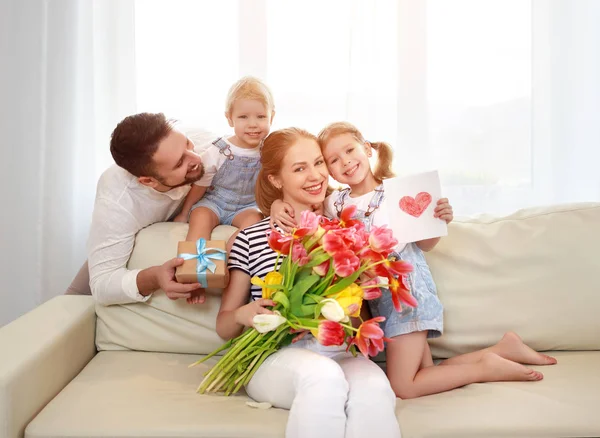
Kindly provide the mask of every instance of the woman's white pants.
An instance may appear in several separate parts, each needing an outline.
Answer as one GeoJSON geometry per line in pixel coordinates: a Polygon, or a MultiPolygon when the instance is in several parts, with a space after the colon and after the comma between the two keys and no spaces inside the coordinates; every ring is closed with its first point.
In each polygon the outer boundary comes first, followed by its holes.
{"type": "Polygon", "coordinates": [[[342,347],[323,347],[311,336],[283,349],[267,358],[247,385],[246,390],[249,396],[259,402],[267,402],[276,407],[290,410],[286,431],[286,438],[366,438],[370,437],[385,438],[399,438],[401,434],[395,413],[396,397],[385,374],[379,366],[360,355],[355,358],[342,347]]]}

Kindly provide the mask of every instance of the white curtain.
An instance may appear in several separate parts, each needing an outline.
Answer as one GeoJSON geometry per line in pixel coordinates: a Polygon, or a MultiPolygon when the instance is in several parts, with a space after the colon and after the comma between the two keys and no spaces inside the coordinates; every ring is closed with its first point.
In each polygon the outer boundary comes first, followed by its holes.
{"type": "Polygon", "coordinates": [[[133,17],[133,1],[105,1],[54,0],[40,1],[3,0],[0,4],[0,123],[2,158],[0,162],[0,182],[3,211],[0,220],[2,259],[0,263],[0,326],[25,313],[49,298],[63,293],[86,257],[85,248],[95,193],[96,182],[100,174],[111,162],[108,145],[110,133],[120,118],[135,111],[135,79],[133,17]]]}
{"type": "Polygon", "coordinates": [[[405,174],[436,168],[440,171],[444,190],[459,215],[509,212],[532,205],[600,199],[600,173],[594,170],[599,157],[600,58],[600,0],[350,0],[255,0],[226,0],[219,2],[174,0],[167,11],[162,1],[139,0],[136,4],[136,35],[139,109],[169,109],[179,117],[221,132],[228,128],[222,115],[224,96],[229,85],[241,75],[252,74],[264,78],[274,91],[277,113],[273,129],[295,125],[317,132],[327,123],[344,119],[355,123],[368,139],[389,141],[395,148],[397,172],[405,174]],[[155,49],[170,52],[169,62],[157,67],[153,63],[155,49]],[[160,17],[166,33],[157,35],[152,25],[160,17]],[[185,65],[177,66],[176,59],[186,59],[185,65]]]}
{"type": "Polygon", "coordinates": [[[481,212],[504,213],[532,205],[600,200],[600,39],[600,0],[315,0],[95,0],[5,0],[0,3],[0,123],[2,153],[0,176],[2,184],[0,326],[55,295],[62,293],[85,257],[85,246],[97,177],[112,162],[108,150],[108,136],[120,118],[137,111],[164,111],[171,116],[221,133],[228,130],[223,113],[226,90],[241,75],[252,74],[264,78],[274,91],[277,112],[274,129],[295,125],[315,132],[334,120],[350,120],[372,141],[388,141],[395,147],[397,171],[402,174],[439,168],[444,190],[459,216],[481,212]]]}
{"type": "Polygon", "coordinates": [[[600,173],[598,169],[600,162],[600,45],[600,2],[593,0],[534,0],[533,67],[533,84],[532,139],[534,162],[533,170],[535,177],[535,200],[543,203],[600,200],[600,173]]]}

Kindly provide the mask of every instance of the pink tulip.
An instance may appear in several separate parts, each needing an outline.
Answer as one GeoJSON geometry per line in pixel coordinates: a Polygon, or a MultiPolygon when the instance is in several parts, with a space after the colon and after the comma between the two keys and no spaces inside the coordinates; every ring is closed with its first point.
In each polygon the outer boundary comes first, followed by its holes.
{"type": "Polygon", "coordinates": [[[313,272],[321,277],[323,277],[328,274],[330,264],[330,260],[326,260],[326,261],[314,267],[313,268],[313,272]]]}
{"type": "Polygon", "coordinates": [[[340,225],[345,228],[351,227],[357,224],[362,224],[362,222],[358,220],[352,219],[355,215],[357,210],[357,205],[349,205],[343,209],[343,210],[340,214],[340,225]]]}
{"type": "Polygon", "coordinates": [[[339,230],[336,232],[342,239],[347,247],[357,254],[362,252],[367,245],[368,237],[368,233],[360,229],[357,225],[352,227],[339,230]]]}
{"type": "Polygon", "coordinates": [[[379,284],[379,278],[373,278],[368,280],[361,283],[360,286],[363,290],[363,296],[365,300],[372,300],[381,297],[382,293],[380,287],[375,285],[379,284]]]}
{"type": "Polygon", "coordinates": [[[320,221],[320,217],[313,212],[306,210],[301,213],[300,223],[298,227],[293,229],[290,235],[284,236],[290,240],[301,240],[305,237],[313,235],[318,229],[320,221]]]}
{"type": "Polygon", "coordinates": [[[384,350],[384,341],[391,341],[384,337],[384,333],[378,323],[385,321],[385,317],[379,316],[366,321],[362,323],[354,337],[349,340],[349,345],[356,345],[362,354],[367,358],[376,356],[379,352],[384,350]]]}
{"type": "Polygon", "coordinates": [[[283,235],[275,230],[271,230],[267,232],[268,234],[268,244],[270,248],[279,253],[288,254],[293,237],[288,235],[283,235]]]}
{"type": "Polygon", "coordinates": [[[411,307],[416,307],[418,304],[417,300],[412,296],[408,287],[403,277],[400,277],[400,279],[393,277],[388,277],[389,283],[389,288],[394,306],[399,313],[402,309],[401,302],[411,307]]]}
{"type": "Polygon", "coordinates": [[[367,242],[367,235],[357,227],[329,230],[323,237],[323,248],[328,254],[333,255],[341,251],[350,250],[358,255],[363,252],[367,242]]]}
{"type": "Polygon", "coordinates": [[[355,255],[353,251],[346,249],[347,250],[342,250],[334,254],[333,258],[334,268],[335,273],[340,277],[347,277],[355,272],[359,269],[360,265],[360,259],[355,255]]]}
{"type": "Polygon", "coordinates": [[[382,254],[371,250],[367,250],[360,254],[362,259],[368,261],[368,265],[377,264],[367,269],[366,274],[372,277],[388,277],[391,275],[406,275],[414,270],[410,263],[400,260],[390,260],[382,254]]]}
{"type": "Polygon", "coordinates": [[[409,263],[405,261],[401,260],[388,260],[384,265],[389,272],[397,276],[404,276],[408,274],[413,271],[413,266],[409,263]]]}
{"type": "Polygon", "coordinates": [[[317,230],[319,226],[320,217],[313,212],[309,210],[304,210],[301,214],[300,225],[297,230],[294,234],[297,238],[297,232],[305,233],[301,237],[308,236],[312,236],[317,230]]]}
{"type": "Polygon", "coordinates": [[[293,242],[291,258],[292,256],[292,261],[298,263],[298,266],[304,266],[311,260],[307,253],[306,249],[304,247],[299,241],[293,242]]]}
{"type": "Polygon", "coordinates": [[[321,217],[320,222],[320,226],[324,229],[328,231],[329,230],[335,230],[340,228],[340,221],[337,219],[329,219],[325,217],[321,217]]]}
{"type": "Polygon", "coordinates": [[[364,225],[362,228],[357,226],[354,227],[355,231],[355,236],[354,238],[355,242],[360,242],[360,248],[356,248],[356,252],[360,254],[362,254],[366,248],[368,248],[367,244],[369,240],[369,233],[364,227],[364,225]]]}
{"type": "Polygon", "coordinates": [[[392,230],[388,228],[385,225],[381,227],[372,227],[369,237],[369,242],[370,246],[373,250],[386,256],[394,250],[398,243],[397,239],[393,238],[392,230]]]}
{"type": "Polygon", "coordinates": [[[346,243],[342,235],[335,230],[331,230],[323,236],[323,248],[328,254],[333,255],[339,252],[348,250],[346,243]]]}
{"type": "Polygon", "coordinates": [[[376,252],[371,249],[367,249],[361,253],[362,260],[366,261],[369,267],[364,273],[370,277],[387,277],[388,275],[387,269],[382,265],[388,259],[381,254],[376,252]]]}
{"type": "Polygon", "coordinates": [[[337,322],[326,320],[324,320],[319,323],[318,330],[316,337],[319,342],[324,346],[338,346],[344,344],[345,334],[343,327],[337,322]]]}

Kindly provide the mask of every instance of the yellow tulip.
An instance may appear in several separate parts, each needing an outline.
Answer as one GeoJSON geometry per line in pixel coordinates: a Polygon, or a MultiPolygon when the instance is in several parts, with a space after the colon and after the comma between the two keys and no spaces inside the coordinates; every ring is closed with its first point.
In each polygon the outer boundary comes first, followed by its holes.
{"type": "Polygon", "coordinates": [[[349,287],[334,295],[329,297],[335,299],[345,311],[346,315],[353,317],[359,317],[364,294],[362,288],[356,284],[352,283],[349,287]]]}
{"type": "Polygon", "coordinates": [[[273,293],[277,292],[277,289],[265,287],[265,286],[270,285],[278,285],[282,284],[283,280],[283,275],[276,271],[272,271],[267,274],[264,280],[254,276],[251,280],[251,283],[257,286],[262,286],[262,299],[270,299],[273,293]]]}

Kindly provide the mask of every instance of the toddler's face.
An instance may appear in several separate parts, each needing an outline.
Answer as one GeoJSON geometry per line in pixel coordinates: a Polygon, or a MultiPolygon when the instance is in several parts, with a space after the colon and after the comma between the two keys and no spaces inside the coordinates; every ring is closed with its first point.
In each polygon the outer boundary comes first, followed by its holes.
{"type": "Polygon", "coordinates": [[[268,111],[264,104],[258,100],[246,99],[239,99],[233,105],[232,112],[228,117],[229,125],[234,128],[234,133],[242,147],[252,148],[257,147],[264,138],[269,134],[273,115],[273,111],[268,111]]]}
{"type": "Polygon", "coordinates": [[[371,170],[368,155],[371,147],[367,144],[361,144],[350,134],[341,134],[330,139],[323,147],[323,155],[326,161],[327,166],[332,177],[338,182],[352,186],[356,185],[365,180],[371,170]]]}

